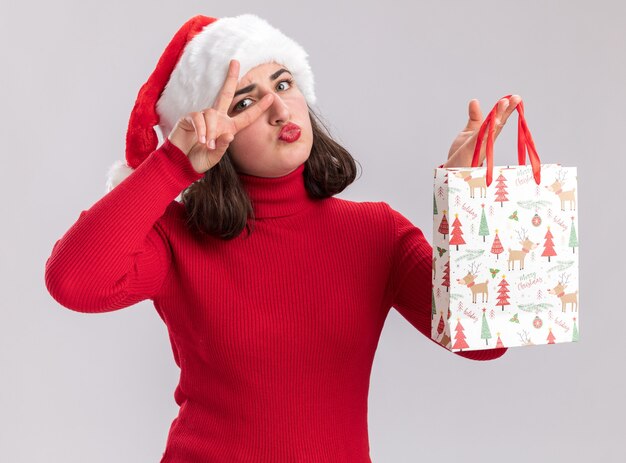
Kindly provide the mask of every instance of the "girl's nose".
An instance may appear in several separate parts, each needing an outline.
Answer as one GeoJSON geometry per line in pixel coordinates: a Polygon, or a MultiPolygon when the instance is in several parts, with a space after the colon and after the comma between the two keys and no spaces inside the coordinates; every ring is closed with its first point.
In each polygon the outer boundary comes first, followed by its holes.
{"type": "Polygon", "coordinates": [[[270,108],[268,109],[271,111],[271,115],[273,123],[277,124],[283,122],[288,121],[290,117],[290,113],[287,106],[280,96],[275,94],[274,99],[270,108]]]}

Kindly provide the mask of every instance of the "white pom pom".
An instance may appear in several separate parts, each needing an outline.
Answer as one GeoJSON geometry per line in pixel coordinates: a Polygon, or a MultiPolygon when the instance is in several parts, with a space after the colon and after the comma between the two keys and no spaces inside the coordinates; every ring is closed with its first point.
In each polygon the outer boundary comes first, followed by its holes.
{"type": "Polygon", "coordinates": [[[126,164],[125,160],[117,160],[109,169],[107,176],[107,184],[106,182],[107,193],[109,192],[131,174],[134,170],[126,164]]]}

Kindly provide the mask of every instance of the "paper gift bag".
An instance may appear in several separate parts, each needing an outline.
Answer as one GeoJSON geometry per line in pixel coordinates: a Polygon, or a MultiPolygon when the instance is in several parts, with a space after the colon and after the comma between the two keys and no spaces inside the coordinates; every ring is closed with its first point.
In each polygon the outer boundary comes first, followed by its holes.
{"type": "Polygon", "coordinates": [[[432,326],[431,337],[453,352],[495,348],[576,342],[579,338],[579,241],[576,167],[564,167],[559,164],[541,164],[525,120],[523,102],[518,103],[518,165],[493,166],[493,134],[496,105],[485,119],[479,131],[471,168],[435,168],[434,186],[432,326]],[[487,129],[486,167],[478,167],[479,154],[487,129]],[[531,165],[524,165],[527,150],[531,165]]]}

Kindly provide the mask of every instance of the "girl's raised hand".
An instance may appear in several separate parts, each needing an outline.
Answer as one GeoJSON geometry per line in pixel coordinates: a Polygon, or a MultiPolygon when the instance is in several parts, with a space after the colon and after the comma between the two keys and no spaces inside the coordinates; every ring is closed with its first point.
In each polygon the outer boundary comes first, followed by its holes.
{"type": "MultiPolygon", "coordinates": [[[[466,126],[457,136],[453,142],[449,151],[448,160],[444,165],[446,167],[471,167],[475,147],[479,130],[483,122],[483,117],[478,100],[474,99],[469,102],[469,119],[466,126]]],[[[498,101],[498,105],[494,121],[494,142],[508,118],[522,99],[519,95],[511,95],[510,99],[504,98],[498,101]]],[[[486,156],[486,138],[481,147],[479,159],[479,164],[481,166],[486,156]]]]}
{"type": "Polygon", "coordinates": [[[187,155],[194,169],[199,173],[204,173],[217,164],[234,138],[236,133],[249,125],[271,106],[273,99],[273,94],[267,94],[255,104],[233,117],[228,116],[228,110],[233,100],[237,85],[239,72],[239,62],[234,59],[230,61],[227,75],[220,91],[212,107],[199,112],[192,112],[180,118],[168,136],[169,141],[176,146],[187,155]]]}

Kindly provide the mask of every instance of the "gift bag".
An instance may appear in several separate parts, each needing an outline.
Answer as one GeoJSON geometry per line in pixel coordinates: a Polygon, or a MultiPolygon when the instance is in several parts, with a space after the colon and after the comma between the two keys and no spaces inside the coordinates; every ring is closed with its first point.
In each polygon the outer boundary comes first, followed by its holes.
{"type": "Polygon", "coordinates": [[[432,338],[453,352],[484,349],[575,342],[579,340],[579,249],[577,167],[564,167],[559,164],[541,164],[532,137],[525,120],[523,101],[516,108],[518,112],[518,165],[493,166],[493,134],[496,105],[485,119],[479,131],[471,168],[436,168],[434,178],[433,264],[432,285],[432,338]],[[479,155],[487,131],[486,167],[478,167],[479,155]],[[531,165],[525,165],[526,151],[531,165]]]}

